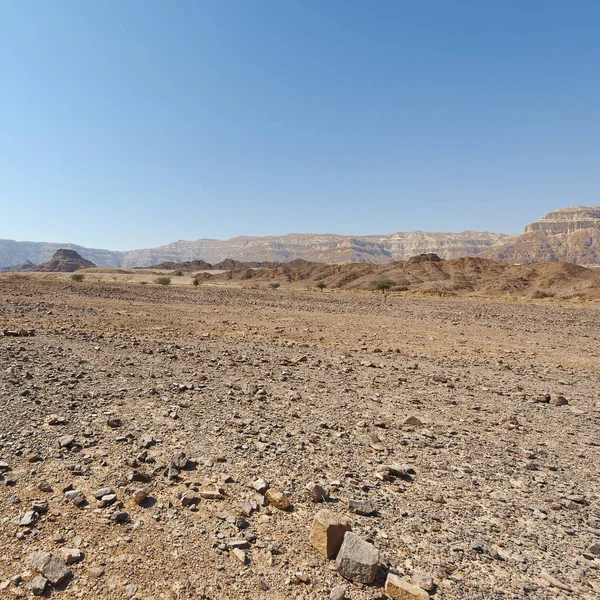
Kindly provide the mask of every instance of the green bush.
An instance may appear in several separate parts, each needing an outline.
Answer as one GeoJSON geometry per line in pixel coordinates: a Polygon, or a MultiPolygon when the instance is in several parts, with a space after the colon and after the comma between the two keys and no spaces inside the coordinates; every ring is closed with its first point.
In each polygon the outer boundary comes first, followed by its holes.
{"type": "Polygon", "coordinates": [[[171,277],[158,277],[153,281],[157,284],[162,285],[170,285],[171,283],[171,277]]]}
{"type": "Polygon", "coordinates": [[[324,281],[320,280],[315,283],[315,286],[323,292],[327,285],[324,281]]]}
{"type": "Polygon", "coordinates": [[[270,282],[269,285],[270,288],[275,289],[279,288],[281,284],[278,282],[270,282]]]}
{"type": "Polygon", "coordinates": [[[74,273],[70,276],[71,280],[72,280],[76,282],[81,282],[83,281],[85,277],[84,274],[80,273],[74,273]]]}

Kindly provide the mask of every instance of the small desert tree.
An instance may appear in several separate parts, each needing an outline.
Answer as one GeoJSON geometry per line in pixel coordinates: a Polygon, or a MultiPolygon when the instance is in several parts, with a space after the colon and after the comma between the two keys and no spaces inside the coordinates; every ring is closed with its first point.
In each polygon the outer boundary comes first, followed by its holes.
{"type": "Polygon", "coordinates": [[[270,282],[269,285],[269,287],[273,289],[277,289],[279,288],[281,284],[278,282],[270,282]]]}
{"type": "Polygon", "coordinates": [[[157,284],[162,285],[170,285],[171,281],[171,278],[169,277],[158,277],[153,281],[157,284]]]}
{"type": "Polygon", "coordinates": [[[327,285],[324,281],[320,280],[316,282],[315,286],[316,286],[322,293],[327,286],[327,285]]]}
{"type": "Polygon", "coordinates": [[[81,282],[83,281],[85,276],[84,275],[83,273],[74,273],[70,276],[71,280],[72,280],[76,282],[81,282]]]}
{"type": "Polygon", "coordinates": [[[388,277],[383,276],[374,281],[372,285],[372,289],[376,291],[381,291],[384,296],[396,283],[388,277]]]}
{"type": "Polygon", "coordinates": [[[199,284],[199,282],[197,278],[195,277],[193,278],[192,279],[192,285],[194,286],[198,286],[199,284]]]}

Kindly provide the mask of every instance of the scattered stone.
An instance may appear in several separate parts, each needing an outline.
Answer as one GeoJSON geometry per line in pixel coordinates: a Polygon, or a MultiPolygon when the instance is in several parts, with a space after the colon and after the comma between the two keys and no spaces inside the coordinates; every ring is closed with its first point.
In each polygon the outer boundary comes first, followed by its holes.
{"type": "Polygon", "coordinates": [[[34,511],[29,511],[24,514],[24,515],[19,522],[20,527],[21,526],[28,527],[34,524],[36,521],[38,517],[37,513],[34,511]]]}
{"type": "Polygon", "coordinates": [[[243,500],[241,504],[241,510],[244,515],[248,517],[249,517],[255,512],[258,510],[258,505],[256,502],[252,502],[247,500],[243,500]]]}
{"type": "Polygon", "coordinates": [[[348,503],[349,508],[353,513],[364,516],[370,516],[376,512],[372,504],[369,500],[354,500],[350,499],[348,503]]]}
{"type": "Polygon", "coordinates": [[[185,469],[188,465],[189,459],[185,452],[179,452],[173,456],[171,463],[172,467],[181,470],[185,469]]]}
{"type": "Polygon", "coordinates": [[[307,484],[306,488],[309,493],[311,501],[317,503],[326,501],[329,497],[329,492],[325,488],[318,484],[313,482],[307,484]]]}
{"type": "Polygon", "coordinates": [[[110,515],[110,519],[115,522],[120,524],[125,523],[129,520],[129,515],[126,511],[118,510],[116,511],[110,515]]]}
{"type": "Polygon", "coordinates": [[[141,447],[147,449],[151,447],[155,442],[152,435],[148,434],[143,434],[140,441],[141,447]]]}
{"type": "Polygon", "coordinates": [[[69,490],[65,492],[65,496],[68,501],[77,506],[81,506],[87,501],[82,491],[76,489],[74,490],[69,490]]]}
{"type": "Polygon", "coordinates": [[[42,514],[47,512],[48,508],[48,502],[43,500],[36,500],[32,502],[32,510],[37,513],[42,514]]]}
{"type": "Polygon", "coordinates": [[[60,548],[59,553],[60,557],[64,560],[67,565],[75,564],[83,560],[83,552],[76,548],[60,548]]]}
{"type": "Polygon", "coordinates": [[[64,560],[57,556],[51,555],[45,552],[36,552],[28,557],[27,564],[42,574],[48,580],[51,585],[56,586],[64,582],[71,574],[64,560]]]}
{"type": "Polygon", "coordinates": [[[418,572],[414,571],[412,574],[411,579],[412,583],[427,592],[433,592],[435,588],[434,580],[431,576],[427,576],[419,574],[418,572]]]}
{"type": "Polygon", "coordinates": [[[363,540],[358,536],[351,532],[346,532],[344,539],[336,560],[338,571],[342,576],[351,581],[359,583],[369,584],[373,582],[375,578],[379,559],[379,551],[371,544],[363,540]]]}
{"type": "Polygon", "coordinates": [[[200,498],[210,500],[220,500],[224,497],[220,490],[208,488],[200,488],[197,493],[200,498]]]}
{"type": "Polygon", "coordinates": [[[599,556],[600,556],[600,542],[594,542],[587,548],[587,552],[594,555],[599,556]]]}
{"type": "Polygon", "coordinates": [[[237,548],[232,548],[231,553],[240,561],[244,566],[247,562],[247,557],[245,552],[241,549],[237,548]]]}
{"type": "Polygon", "coordinates": [[[429,595],[425,590],[402,579],[395,574],[389,573],[385,583],[385,592],[388,597],[393,600],[429,600],[429,595]]]}
{"type": "Polygon", "coordinates": [[[72,435],[66,435],[59,437],[57,441],[59,446],[59,448],[66,448],[70,446],[75,441],[75,437],[72,435]]]}
{"type": "Polygon", "coordinates": [[[189,507],[194,505],[198,503],[200,499],[198,497],[194,491],[190,490],[186,492],[181,496],[181,504],[185,507],[189,507]]]}
{"type": "Polygon", "coordinates": [[[290,502],[288,498],[282,492],[272,489],[266,491],[266,496],[270,504],[274,506],[280,510],[287,510],[290,506],[290,502]]]}
{"type": "Polygon", "coordinates": [[[558,407],[559,406],[568,405],[568,401],[564,396],[558,395],[552,395],[549,401],[549,405],[558,407]]]}
{"type": "Polygon", "coordinates": [[[100,567],[90,567],[88,570],[88,575],[93,578],[96,579],[100,577],[104,574],[104,569],[100,567]]]}
{"type": "Polygon", "coordinates": [[[27,588],[31,591],[32,594],[36,596],[40,596],[44,594],[48,581],[44,576],[38,575],[32,580],[27,584],[27,588]]]}
{"type": "Polygon", "coordinates": [[[104,498],[102,497],[108,496],[116,494],[115,493],[113,489],[109,487],[103,487],[93,492],[93,496],[97,499],[100,500],[104,498]]]}
{"type": "Polygon", "coordinates": [[[265,494],[269,488],[269,482],[263,479],[258,479],[252,483],[251,487],[260,494],[265,494]]]}
{"type": "Polygon", "coordinates": [[[315,515],[311,531],[309,540],[313,547],[325,558],[330,559],[336,557],[343,542],[345,534],[351,531],[351,526],[349,521],[345,518],[327,509],[322,509],[315,515]]]}
{"type": "Polygon", "coordinates": [[[148,496],[146,492],[142,489],[138,489],[140,488],[134,490],[132,496],[135,503],[140,506],[144,503],[148,496]]]}
{"type": "Polygon", "coordinates": [[[347,585],[341,585],[334,587],[331,591],[329,596],[329,600],[345,600],[348,587],[347,585]]]}

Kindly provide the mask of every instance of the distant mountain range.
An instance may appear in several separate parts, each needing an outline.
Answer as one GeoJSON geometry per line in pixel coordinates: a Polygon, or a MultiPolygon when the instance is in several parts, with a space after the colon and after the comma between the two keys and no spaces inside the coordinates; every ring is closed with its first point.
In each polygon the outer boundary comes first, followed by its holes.
{"type": "Polygon", "coordinates": [[[178,241],[160,247],[127,251],[114,251],[87,248],[70,243],[21,242],[10,240],[0,240],[0,267],[10,267],[30,262],[37,265],[49,261],[58,249],[70,249],[99,266],[127,268],[153,266],[161,263],[203,260],[213,264],[228,259],[249,262],[285,262],[297,259],[326,263],[344,262],[381,263],[403,260],[419,254],[434,253],[444,259],[451,259],[467,256],[479,256],[507,262],[531,262],[540,260],[573,262],[581,264],[600,264],[600,207],[575,206],[554,211],[526,227],[524,235],[466,231],[459,233],[398,232],[389,235],[351,236],[332,234],[290,234],[282,236],[254,237],[238,237],[227,240],[200,239],[195,241],[178,241]]]}

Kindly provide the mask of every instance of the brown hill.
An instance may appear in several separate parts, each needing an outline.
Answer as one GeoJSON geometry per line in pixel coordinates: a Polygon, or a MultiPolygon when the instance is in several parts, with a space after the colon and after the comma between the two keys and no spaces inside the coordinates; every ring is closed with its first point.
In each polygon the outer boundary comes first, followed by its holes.
{"type": "Polygon", "coordinates": [[[76,251],[67,249],[60,249],[55,252],[53,257],[47,262],[28,270],[39,272],[73,272],[82,269],[97,267],[94,263],[81,257],[76,251]]]}
{"type": "Polygon", "coordinates": [[[274,268],[250,269],[240,269],[214,276],[210,279],[211,283],[224,282],[239,282],[250,285],[276,283],[289,287],[303,288],[314,287],[319,282],[323,282],[327,289],[349,289],[364,290],[373,289],[376,281],[384,277],[393,281],[392,291],[405,291],[420,294],[445,296],[470,294],[500,296],[554,296],[568,297],[575,296],[600,297],[600,270],[595,270],[563,262],[541,262],[524,265],[513,265],[478,257],[468,257],[450,260],[443,260],[433,253],[413,257],[408,260],[378,265],[359,263],[346,263],[335,265],[305,262],[295,265],[281,264],[274,268]]]}
{"type": "Polygon", "coordinates": [[[23,263],[15,266],[7,267],[0,268],[0,271],[5,272],[21,272],[31,270],[35,268],[35,264],[28,260],[23,263]]]}

